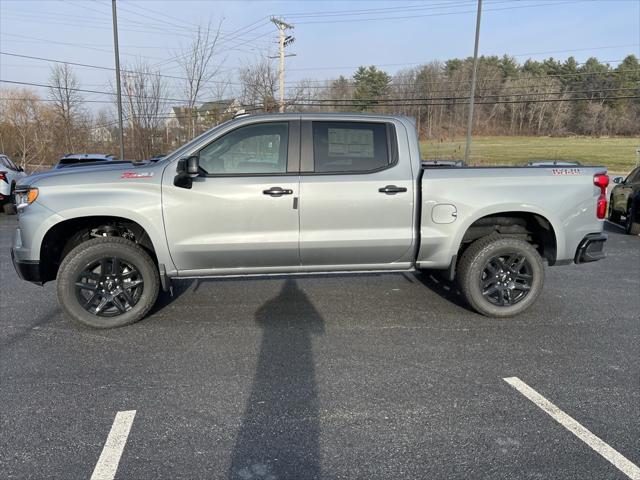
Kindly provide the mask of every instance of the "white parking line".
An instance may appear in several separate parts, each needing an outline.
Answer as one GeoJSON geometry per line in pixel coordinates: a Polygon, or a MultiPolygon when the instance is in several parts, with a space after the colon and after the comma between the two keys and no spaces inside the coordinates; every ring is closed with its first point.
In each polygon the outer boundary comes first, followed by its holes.
{"type": "Polygon", "coordinates": [[[556,406],[522,381],[516,377],[503,378],[503,379],[540,408],[617,468],[627,476],[633,480],[640,480],[640,468],[610,446],[556,406]]]}
{"type": "Polygon", "coordinates": [[[109,433],[101,454],[96,465],[90,480],[113,480],[115,476],[121,456],[129,434],[136,412],[135,410],[117,412],[113,424],[109,433]]]}

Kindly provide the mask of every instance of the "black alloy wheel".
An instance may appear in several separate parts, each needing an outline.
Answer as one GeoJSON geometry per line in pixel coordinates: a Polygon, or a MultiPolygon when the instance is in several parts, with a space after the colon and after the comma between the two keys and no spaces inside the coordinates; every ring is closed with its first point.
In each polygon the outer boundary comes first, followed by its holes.
{"type": "Polygon", "coordinates": [[[541,293],[544,281],[544,265],[540,253],[535,246],[523,239],[504,235],[494,234],[476,240],[465,249],[457,265],[456,276],[462,292],[470,306],[480,314],[497,318],[513,317],[529,308],[541,293]]]}
{"type": "Polygon", "coordinates": [[[77,299],[85,310],[94,315],[106,317],[113,317],[130,311],[138,302],[143,293],[144,281],[139,271],[133,264],[118,257],[110,257],[91,262],[85,266],[78,276],[75,285],[77,299]]]}
{"type": "Polygon", "coordinates": [[[65,255],[57,273],[57,296],[64,313],[72,319],[86,326],[103,329],[119,327],[132,324],[144,318],[156,301],[160,288],[159,267],[144,248],[132,241],[119,237],[101,237],[80,242],[65,255]]]}
{"type": "Polygon", "coordinates": [[[526,297],[531,289],[533,280],[533,270],[525,255],[513,252],[492,257],[485,263],[481,276],[483,297],[493,305],[502,306],[508,306],[515,305],[526,297]]]}

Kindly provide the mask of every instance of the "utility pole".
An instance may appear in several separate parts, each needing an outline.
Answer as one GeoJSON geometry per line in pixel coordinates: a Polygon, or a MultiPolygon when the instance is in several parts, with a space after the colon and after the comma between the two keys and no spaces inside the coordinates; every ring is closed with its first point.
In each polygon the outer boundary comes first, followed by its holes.
{"type": "Polygon", "coordinates": [[[124,145],[123,122],[122,106],[121,87],[120,62],[119,61],[119,48],[117,23],[116,0],[112,0],[112,17],[113,25],[114,47],[115,60],[116,80],[116,89],[118,113],[119,132],[120,152],[120,160],[124,160],[124,145]]]}
{"type": "Polygon", "coordinates": [[[296,56],[293,54],[285,55],[285,47],[291,44],[295,41],[295,37],[286,34],[286,30],[295,28],[294,26],[274,17],[271,17],[271,22],[278,28],[279,34],[279,94],[280,98],[279,107],[279,112],[282,113],[285,111],[285,57],[290,56],[296,56]]]}
{"type": "Polygon", "coordinates": [[[466,164],[468,164],[470,153],[473,122],[473,118],[476,82],[479,39],[481,19],[482,0],[478,0],[477,10],[476,25],[474,51],[471,84],[467,130],[465,153],[464,160],[466,164]]]}

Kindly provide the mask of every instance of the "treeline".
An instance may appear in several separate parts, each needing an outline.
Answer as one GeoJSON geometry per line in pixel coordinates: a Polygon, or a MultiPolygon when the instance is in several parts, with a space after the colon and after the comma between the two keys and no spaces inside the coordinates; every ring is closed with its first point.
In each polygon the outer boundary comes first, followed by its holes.
{"type": "MultiPolygon", "coordinates": [[[[480,57],[478,66],[474,116],[474,135],[640,136],[640,66],[637,56],[629,55],[615,67],[593,58],[579,65],[575,59],[516,62],[511,56],[480,57]]],[[[250,112],[273,112],[278,110],[278,72],[271,60],[266,59],[240,69],[234,89],[217,74],[221,67],[209,50],[213,33],[206,29],[198,32],[193,43],[183,56],[183,86],[169,85],[167,78],[180,78],[164,75],[143,61],[125,67],[123,77],[124,131],[126,159],[142,159],[168,152],[207,129],[229,118],[240,108],[250,112]],[[206,104],[223,105],[202,111],[206,104]]],[[[464,134],[468,116],[472,59],[453,59],[443,63],[435,62],[404,70],[392,75],[375,67],[360,67],[350,76],[327,81],[310,79],[288,86],[286,93],[286,111],[352,111],[403,114],[414,118],[421,137],[446,141],[464,134]]],[[[57,63],[51,69],[48,89],[42,96],[29,87],[0,90],[0,149],[26,168],[37,169],[53,164],[62,154],[92,152],[118,154],[118,137],[114,90],[102,92],[84,89],[70,64],[57,63]],[[102,100],[87,99],[87,93],[104,93],[102,100]]]]}
{"type": "MultiPolygon", "coordinates": [[[[614,68],[593,58],[580,65],[572,57],[563,62],[550,58],[543,61],[528,60],[519,65],[512,57],[480,57],[478,64],[474,116],[474,133],[489,135],[638,135],[640,131],[640,65],[637,57],[630,55],[614,68]]],[[[314,104],[326,109],[374,111],[404,114],[415,118],[422,135],[431,138],[446,138],[461,134],[466,127],[470,90],[472,58],[463,60],[455,59],[443,63],[435,62],[402,71],[392,76],[373,67],[362,67],[350,78],[341,77],[330,84],[314,104]]]]}

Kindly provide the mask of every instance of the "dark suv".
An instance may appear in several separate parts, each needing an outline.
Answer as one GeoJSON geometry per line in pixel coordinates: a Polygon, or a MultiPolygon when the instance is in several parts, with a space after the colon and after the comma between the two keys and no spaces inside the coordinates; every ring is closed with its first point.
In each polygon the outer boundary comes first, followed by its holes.
{"type": "Polygon", "coordinates": [[[627,233],[635,235],[640,234],[640,167],[636,167],[626,178],[620,177],[615,177],[612,181],[616,184],[611,192],[610,201],[609,220],[615,223],[620,223],[621,217],[625,216],[625,221],[624,225],[627,233]]]}

